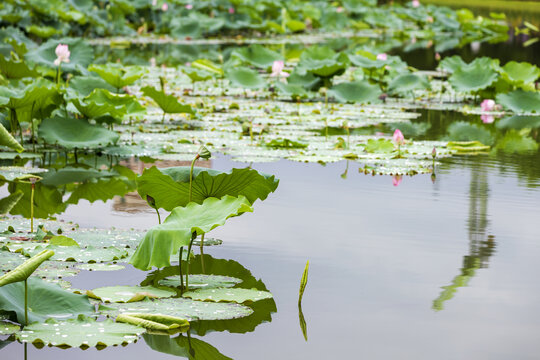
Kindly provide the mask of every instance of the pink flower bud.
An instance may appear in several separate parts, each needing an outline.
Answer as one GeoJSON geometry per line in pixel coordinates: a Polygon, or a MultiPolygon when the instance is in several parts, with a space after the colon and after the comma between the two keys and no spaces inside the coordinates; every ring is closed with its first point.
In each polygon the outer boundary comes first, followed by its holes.
{"type": "Polygon", "coordinates": [[[59,66],[62,62],[69,63],[70,61],[69,56],[70,58],[70,52],[68,46],[69,45],[59,44],[58,45],[55,50],[55,55],[56,53],[57,58],[54,62],[54,66],[59,66]]]}
{"type": "Polygon", "coordinates": [[[342,7],[337,7],[336,10],[337,13],[342,13],[344,10],[344,8],[342,7]]]}
{"type": "Polygon", "coordinates": [[[416,8],[420,6],[420,1],[416,0],[413,0],[411,3],[412,7],[416,8]]]}
{"type": "Polygon", "coordinates": [[[191,4],[186,4],[185,7],[187,10],[191,10],[193,7],[193,5],[191,4]]]}
{"type": "Polygon", "coordinates": [[[229,15],[230,14],[234,14],[235,13],[235,9],[232,7],[231,6],[228,10],[229,15]]]}
{"type": "Polygon", "coordinates": [[[396,144],[399,145],[403,145],[404,143],[404,137],[402,133],[399,129],[396,129],[393,135],[393,139],[396,144]]]}
{"type": "Polygon", "coordinates": [[[168,9],[168,5],[169,4],[165,3],[161,6],[163,7],[161,8],[163,12],[166,12],[168,9]]]}
{"type": "Polygon", "coordinates": [[[481,106],[482,111],[486,112],[494,110],[496,105],[495,101],[491,99],[486,99],[482,101],[481,106]]]}
{"type": "Polygon", "coordinates": [[[437,152],[436,147],[433,147],[432,152],[432,157],[435,158],[437,154],[437,152]]]}
{"type": "Polygon", "coordinates": [[[386,53],[381,53],[377,55],[376,59],[382,61],[386,61],[388,57],[386,53]]]}

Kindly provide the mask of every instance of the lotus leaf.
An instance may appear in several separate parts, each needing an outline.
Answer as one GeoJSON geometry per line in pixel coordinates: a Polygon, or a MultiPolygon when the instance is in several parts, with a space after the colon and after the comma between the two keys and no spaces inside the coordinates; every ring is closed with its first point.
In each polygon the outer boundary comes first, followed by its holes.
{"type": "Polygon", "coordinates": [[[181,69],[181,71],[187,75],[191,80],[193,82],[203,81],[208,80],[213,78],[213,74],[207,71],[192,67],[189,67],[183,66],[179,68],[181,69]]]}
{"type": "Polygon", "coordinates": [[[430,88],[428,79],[424,76],[416,74],[402,74],[392,80],[389,84],[388,91],[393,94],[407,94],[412,92],[416,90],[425,90],[430,88]]]}
{"type": "Polygon", "coordinates": [[[296,69],[299,75],[304,75],[308,72],[320,77],[327,78],[340,74],[344,72],[349,62],[348,56],[344,53],[336,53],[328,47],[321,47],[315,46],[305,50],[300,57],[300,61],[296,69]]]}
{"type": "Polygon", "coordinates": [[[166,298],[162,299],[150,300],[148,299],[143,301],[128,303],[114,303],[108,304],[101,309],[101,313],[110,316],[116,316],[123,313],[164,314],[193,321],[198,320],[224,320],[242,318],[252,314],[253,310],[246,306],[233,303],[215,303],[196,301],[184,298],[166,298]]]}
{"type": "Polygon", "coordinates": [[[177,337],[173,338],[167,336],[163,336],[150,334],[144,334],[143,337],[148,346],[154,350],[159,352],[189,359],[190,360],[232,360],[232,359],[222,354],[213,346],[199,339],[181,335],[177,337]]]}
{"type": "Polygon", "coordinates": [[[540,69],[536,66],[529,63],[524,62],[520,62],[510,61],[502,67],[503,72],[501,73],[503,77],[511,83],[518,86],[523,85],[534,83],[540,76],[540,69]]]}
{"type": "Polygon", "coordinates": [[[0,215],[4,215],[10,212],[13,208],[20,200],[24,195],[24,193],[20,190],[18,190],[4,198],[0,199],[0,215]]]}
{"type": "Polygon", "coordinates": [[[135,190],[134,185],[124,179],[118,177],[97,179],[92,179],[76,187],[67,201],[68,204],[77,204],[82,198],[92,203],[98,200],[100,200],[104,202],[116,196],[123,196],[130,191],[135,190]]]}
{"type": "Polygon", "coordinates": [[[105,171],[101,171],[93,168],[81,166],[69,166],[69,165],[55,171],[54,169],[44,174],[40,183],[49,186],[59,186],[74,183],[84,182],[90,179],[114,175],[114,172],[105,171]]]}
{"type": "Polygon", "coordinates": [[[19,79],[27,77],[32,77],[34,78],[38,76],[38,73],[34,70],[29,68],[27,64],[24,61],[20,60],[12,53],[10,58],[5,58],[0,55],[0,72],[5,78],[10,79],[19,79]]]}
{"type": "Polygon", "coordinates": [[[199,59],[192,62],[191,65],[193,68],[208,72],[214,75],[215,76],[221,77],[224,75],[224,71],[217,65],[211,61],[206,59],[199,59]]]}
{"type": "Polygon", "coordinates": [[[359,167],[359,172],[363,172],[367,174],[390,175],[413,175],[425,173],[431,173],[433,169],[433,162],[428,160],[424,160],[401,158],[399,159],[366,161],[364,167],[359,167]]]}
{"type": "Polygon", "coordinates": [[[0,169],[0,179],[8,181],[15,181],[21,179],[28,179],[31,175],[35,175],[43,173],[47,171],[46,169],[36,168],[23,167],[13,166],[2,166],[0,169]]]}
{"type": "MultiPolygon", "coordinates": [[[[252,203],[258,199],[264,200],[270,192],[275,191],[280,181],[273,176],[259,174],[256,170],[247,168],[241,169],[233,169],[229,173],[195,167],[193,175],[192,192],[192,201],[200,204],[209,197],[220,198],[226,195],[235,196],[243,195],[252,203]]],[[[143,174],[137,179],[137,191],[144,200],[148,194],[154,198],[157,207],[170,211],[178,206],[185,206],[189,201],[189,167],[173,167],[164,169],[152,168],[144,170],[143,174]]]]}
{"type": "MultiPolygon", "coordinates": [[[[238,284],[242,282],[242,280],[232,277],[220,275],[191,274],[189,277],[189,284],[190,288],[195,289],[220,288],[226,288],[233,287],[238,284]]],[[[160,285],[172,287],[180,287],[180,281],[179,276],[170,276],[172,277],[167,277],[159,281],[160,285]]]]}
{"type": "Polygon", "coordinates": [[[179,102],[177,98],[173,95],[166,95],[163,91],[159,91],[154,88],[150,86],[146,86],[140,89],[143,94],[153,99],[163,111],[163,112],[168,114],[177,113],[185,113],[194,114],[194,110],[189,105],[185,105],[179,102]]]}
{"type": "MultiPolygon", "coordinates": [[[[30,323],[37,321],[44,321],[48,318],[53,318],[58,319],[75,317],[79,314],[83,314],[90,315],[94,313],[94,306],[89,303],[87,295],[79,295],[63,290],[60,286],[47,282],[35,277],[30,277],[27,279],[28,287],[28,318],[30,323]]],[[[17,282],[0,287],[0,309],[7,311],[11,311],[16,313],[17,322],[24,323],[25,317],[25,287],[23,282],[17,282]]]]}
{"type": "Polygon", "coordinates": [[[89,271],[114,271],[121,270],[125,268],[125,266],[116,264],[96,263],[92,263],[94,264],[83,264],[77,265],[77,269],[89,271]]]}
{"type": "Polygon", "coordinates": [[[93,64],[87,69],[96,73],[108,83],[112,86],[118,90],[124,87],[132,84],[139,79],[144,75],[145,71],[142,67],[134,66],[125,67],[120,64],[109,64],[101,65],[93,64]]]}
{"type": "Polygon", "coordinates": [[[54,319],[49,319],[43,323],[32,324],[17,334],[17,339],[22,342],[28,342],[37,345],[47,345],[65,348],[70,347],[80,347],[84,349],[91,347],[95,347],[102,348],[107,346],[120,345],[126,345],[135,342],[141,334],[145,332],[143,328],[129,324],[116,323],[109,319],[98,322],[90,317],[80,316],[76,319],[71,319],[62,321],[58,321],[54,319]]]}
{"type": "Polygon", "coordinates": [[[20,330],[20,326],[17,324],[12,323],[5,321],[0,321],[0,335],[8,335],[16,333],[20,330]]]}
{"type": "Polygon", "coordinates": [[[234,50],[230,56],[235,57],[254,66],[265,69],[272,66],[273,62],[278,60],[282,60],[282,58],[279,54],[260,45],[255,44],[248,47],[244,47],[234,50]]]}
{"type": "Polygon", "coordinates": [[[494,139],[490,132],[487,130],[474,124],[472,124],[465,122],[454,122],[448,127],[449,139],[456,141],[479,141],[484,144],[488,145],[492,145],[494,143],[494,139]]]}
{"type": "Polygon", "coordinates": [[[516,90],[507,94],[498,94],[496,98],[498,103],[511,110],[517,113],[540,113],[540,92],[532,92],[520,90],[516,90]]]}
{"type": "Polygon", "coordinates": [[[110,91],[115,91],[114,87],[110,85],[100,77],[90,76],[77,76],[69,81],[69,88],[75,90],[79,94],[85,97],[89,95],[96,89],[104,89],[110,91]]]}
{"type": "Polygon", "coordinates": [[[89,246],[102,247],[134,248],[138,245],[144,234],[143,232],[111,229],[80,229],[79,231],[69,234],[73,239],[83,247],[89,246]]]}
{"type": "Polygon", "coordinates": [[[64,261],[70,261],[90,263],[99,262],[105,262],[122,259],[128,256],[128,252],[114,247],[102,248],[97,248],[90,246],[83,248],[72,246],[62,246],[48,245],[46,246],[37,246],[36,248],[23,251],[23,255],[30,256],[44,249],[51,250],[55,253],[51,260],[64,261]]]}
{"type": "Polygon", "coordinates": [[[233,302],[241,304],[249,304],[260,300],[269,299],[273,297],[270,292],[250,289],[232,288],[206,288],[202,289],[193,290],[183,293],[183,297],[190,298],[194,300],[214,302],[233,302]]]}
{"type": "Polygon", "coordinates": [[[491,67],[483,65],[479,62],[476,62],[474,66],[469,66],[457,69],[450,77],[448,81],[457,91],[464,92],[475,92],[486,88],[493,84],[498,77],[496,70],[491,67]]]}
{"type": "Polygon", "coordinates": [[[510,128],[518,130],[525,128],[540,128],[540,116],[529,116],[516,115],[512,116],[506,117],[500,120],[496,123],[496,127],[502,129],[510,128]]]}
{"type": "Polygon", "coordinates": [[[37,254],[6,274],[0,277],[0,287],[13,283],[23,281],[27,279],[42,263],[53,256],[55,252],[48,250],[44,250],[37,254]]]}
{"type": "Polygon", "coordinates": [[[28,61],[51,68],[56,69],[57,67],[54,63],[57,57],[55,53],[55,50],[58,44],[64,44],[68,45],[71,54],[69,63],[62,63],[62,71],[66,71],[71,72],[78,71],[78,66],[82,66],[84,68],[88,67],[94,59],[94,53],[93,48],[86,43],[83,39],[65,38],[61,39],[52,39],[47,41],[37,48],[29,51],[25,56],[28,61]]]}
{"type": "Polygon", "coordinates": [[[233,69],[228,69],[225,73],[226,77],[235,85],[241,87],[251,89],[256,89],[265,87],[266,84],[263,78],[255,71],[248,68],[242,67],[238,67],[233,69]]]}
{"type": "Polygon", "coordinates": [[[145,113],[145,108],[139,103],[135,97],[130,95],[114,94],[105,89],[94,89],[89,95],[84,98],[84,102],[82,102],[78,99],[73,99],[72,102],[80,113],[85,117],[95,119],[107,115],[114,117],[122,118],[125,115],[135,115],[145,113]]]}
{"type": "Polygon", "coordinates": [[[57,235],[59,236],[54,236],[48,240],[50,245],[61,246],[74,246],[79,247],[79,245],[76,241],[71,238],[61,235],[57,235]]]}
{"type": "Polygon", "coordinates": [[[277,82],[275,85],[278,90],[282,93],[286,95],[291,96],[293,99],[299,97],[304,97],[308,95],[307,91],[301,86],[296,84],[289,84],[291,83],[286,84],[281,82],[277,82]]]}
{"type": "Polygon", "coordinates": [[[335,85],[329,90],[328,94],[334,97],[341,102],[375,103],[379,102],[379,97],[381,94],[380,88],[378,86],[369,84],[365,82],[356,81],[354,82],[346,82],[335,85]]]}
{"type": "Polygon", "coordinates": [[[189,330],[189,322],[185,319],[167,315],[140,313],[126,313],[116,316],[116,322],[123,322],[142,327],[146,329],[157,331],[164,331],[170,333],[175,332],[184,332],[189,330]]]}
{"type": "Polygon", "coordinates": [[[146,298],[163,298],[175,296],[176,292],[169,289],[157,288],[150,286],[110,286],[108,287],[104,287],[86,291],[86,293],[89,297],[100,300],[106,303],[115,302],[133,302],[140,301],[146,298]]]}
{"type": "Polygon", "coordinates": [[[389,140],[385,139],[381,139],[374,140],[376,139],[368,139],[368,140],[365,147],[366,152],[371,153],[386,154],[393,153],[396,149],[395,145],[389,140]]]}
{"type": "Polygon", "coordinates": [[[279,139],[274,139],[267,143],[266,142],[266,147],[273,148],[295,149],[303,149],[308,147],[308,144],[306,144],[296,141],[285,138],[281,138],[279,139]]]}
{"type": "Polygon", "coordinates": [[[163,223],[150,229],[129,261],[135,267],[142,270],[150,270],[152,266],[159,267],[170,266],[170,256],[175,253],[182,246],[187,246],[191,243],[192,233],[203,234],[225,223],[228,218],[252,211],[250,203],[244,196],[234,197],[226,195],[219,199],[210,196],[200,204],[193,202],[189,203],[184,207],[175,207],[163,223]]]}
{"type": "Polygon", "coordinates": [[[50,144],[56,144],[69,149],[78,148],[82,149],[91,148],[97,148],[104,147],[111,144],[115,144],[119,140],[119,135],[112,131],[106,129],[100,126],[90,124],[86,121],[82,119],[78,119],[74,118],[70,119],[57,116],[52,118],[46,119],[42,122],[38,133],[40,137],[50,144]]]}
{"type": "MultiPolygon", "coordinates": [[[[65,210],[66,206],[63,202],[61,192],[55,187],[47,187],[38,182],[35,185],[34,199],[33,200],[34,218],[47,218],[51,215],[60,213],[65,210]]],[[[22,215],[27,218],[30,218],[31,214],[31,209],[30,205],[31,201],[31,189],[32,187],[30,183],[15,182],[9,184],[8,189],[12,194],[21,190],[24,194],[21,200],[13,206],[10,212],[11,215],[22,215]]],[[[29,223],[25,230],[27,231],[29,227],[29,223]]]]}

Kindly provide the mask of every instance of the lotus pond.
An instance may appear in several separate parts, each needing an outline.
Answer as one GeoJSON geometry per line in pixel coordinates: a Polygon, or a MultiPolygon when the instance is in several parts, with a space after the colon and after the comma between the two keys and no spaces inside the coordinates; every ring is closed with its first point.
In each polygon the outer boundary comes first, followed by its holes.
{"type": "Polygon", "coordinates": [[[0,354],[7,359],[111,359],[184,358],[193,359],[416,358],[534,359],[538,354],[540,245],[537,229],[540,199],[540,151],[539,30],[533,18],[518,23],[500,12],[480,15],[473,10],[448,8],[415,1],[380,5],[371,0],[307,1],[69,0],[7,0],[0,6],[0,354]]]}

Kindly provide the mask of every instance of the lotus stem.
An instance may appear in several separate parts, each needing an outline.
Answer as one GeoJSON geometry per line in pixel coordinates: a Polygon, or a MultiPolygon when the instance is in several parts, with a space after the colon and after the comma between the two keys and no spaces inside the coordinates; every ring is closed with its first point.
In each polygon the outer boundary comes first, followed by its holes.
{"type": "Polygon", "coordinates": [[[193,244],[194,238],[192,238],[188,247],[187,261],[186,278],[186,283],[185,290],[188,291],[189,291],[189,281],[190,263],[190,259],[191,249],[193,244]]]}
{"type": "Polygon", "coordinates": [[[200,245],[201,264],[201,266],[203,274],[205,273],[204,259],[203,256],[204,255],[203,251],[204,245],[204,240],[205,234],[204,232],[201,236],[200,245]]]}
{"type": "Polygon", "coordinates": [[[28,325],[28,292],[27,283],[27,279],[24,280],[25,296],[25,326],[28,325]]]}
{"type": "Polygon", "coordinates": [[[60,77],[61,71],[61,62],[57,68],[56,75],[56,84],[59,84],[60,77]]]}
{"type": "Polygon", "coordinates": [[[253,142],[253,123],[254,122],[250,121],[250,129],[249,127],[250,139],[252,145],[253,142]]]}
{"type": "Polygon", "coordinates": [[[31,185],[31,202],[30,206],[31,218],[31,233],[33,233],[33,228],[34,210],[34,197],[35,187],[35,183],[32,182],[31,185]]]}
{"type": "Polygon", "coordinates": [[[189,193],[189,202],[193,201],[192,200],[192,191],[193,173],[194,165],[196,161],[197,160],[201,157],[200,156],[198,153],[193,160],[191,164],[190,172],[190,176],[189,193]]]}
{"type": "Polygon", "coordinates": [[[182,259],[183,247],[180,247],[179,252],[179,265],[180,283],[180,288],[182,294],[184,290],[183,282],[182,267],[182,259]]]}
{"type": "Polygon", "coordinates": [[[155,209],[158,217],[158,223],[161,224],[161,220],[159,211],[156,207],[155,209]]]}

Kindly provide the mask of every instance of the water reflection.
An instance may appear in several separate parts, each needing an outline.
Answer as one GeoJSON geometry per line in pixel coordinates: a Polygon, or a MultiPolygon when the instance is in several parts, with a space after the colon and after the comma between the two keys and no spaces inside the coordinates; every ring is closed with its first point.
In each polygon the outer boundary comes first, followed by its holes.
{"type": "Polygon", "coordinates": [[[490,257],[495,253],[496,244],[494,235],[488,235],[488,204],[489,194],[488,171],[485,165],[481,164],[472,168],[471,180],[469,190],[469,207],[467,224],[469,243],[469,253],[463,257],[463,265],[460,270],[460,274],[455,277],[449,285],[441,287],[443,290],[437,299],[433,301],[432,308],[437,311],[444,310],[444,302],[453,298],[458,288],[466,286],[477,270],[488,267],[490,257]]]}

